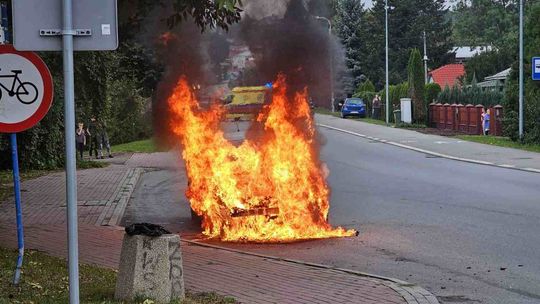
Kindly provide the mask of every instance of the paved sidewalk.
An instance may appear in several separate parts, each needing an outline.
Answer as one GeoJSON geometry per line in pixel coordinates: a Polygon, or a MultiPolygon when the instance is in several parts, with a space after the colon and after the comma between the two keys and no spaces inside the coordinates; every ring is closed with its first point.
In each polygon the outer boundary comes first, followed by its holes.
{"type": "Polygon", "coordinates": [[[350,133],[370,139],[375,140],[425,153],[429,153],[458,160],[497,166],[506,168],[519,169],[540,173],[540,153],[529,152],[516,149],[500,147],[465,141],[449,137],[425,134],[411,130],[397,128],[393,128],[352,120],[343,119],[329,115],[315,114],[317,124],[321,127],[326,127],[338,131],[350,133]]]}
{"type": "MultiPolygon", "coordinates": [[[[300,261],[292,261],[231,250],[189,241],[183,241],[184,274],[187,288],[195,292],[214,291],[220,294],[232,296],[242,303],[422,303],[438,303],[436,298],[421,287],[401,281],[369,275],[347,270],[333,269],[323,265],[306,264],[300,261]]],[[[119,262],[123,228],[115,225],[121,218],[129,197],[142,170],[140,167],[169,169],[181,167],[181,163],[169,164],[179,158],[171,153],[155,153],[151,154],[134,154],[122,164],[118,162],[106,168],[79,171],[79,249],[81,262],[117,269],[119,262]]],[[[23,199],[26,248],[40,250],[55,256],[67,257],[64,190],[64,173],[54,173],[22,183],[23,199]]],[[[0,246],[16,248],[16,238],[14,220],[14,209],[11,202],[3,202],[0,211],[0,246]]]]}
{"type": "MultiPolygon", "coordinates": [[[[134,188],[141,171],[140,169],[119,165],[111,165],[105,168],[82,170],[77,172],[78,186],[78,214],[80,223],[100,225],[116,225],[134,188]]],[[[23,209],[23,221],[32,225],[65,223],[66,208],[65,197],[65,172],[57,172],[21,183],[21,193],[23,209]]],[[[0,211],[0,223],[15,223],[15,208],[13,203],[3,202],[0,211]]]]}

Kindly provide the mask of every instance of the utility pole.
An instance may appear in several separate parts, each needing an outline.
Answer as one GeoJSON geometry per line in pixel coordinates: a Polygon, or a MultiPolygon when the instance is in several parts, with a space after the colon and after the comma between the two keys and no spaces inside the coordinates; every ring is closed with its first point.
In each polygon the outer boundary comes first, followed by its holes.
{"type": "Polygon", "coordinates": [[[388,0],[385,0],[385,37],[386,43],[385,64],[385,69],[386,73],[385,78],[385,90],[386,112],[386,122],[387,126],[389,124],[390,116],[389,95],[389,62],[388,55],[389,51],[388,34],[388,12],[389,8],[388,4],[388,0]]]}
{"type": "Polygon", "coordinates": [[[423,32],[424,51],[424,58],[423,56],[425,74],[425,84],[429,83],[428,82],[428,69],[427,64],[428,60],[427,51],[426,34],[425,29],[423,32]]]}
{"type": "Polygon", "coordinates": [[[523,4],[523,0],[520,0],[519,23],[519,136],[520,140],[523,140],[524,126],[524,92],[524,69],[523,65],[524,57],[524,43],[523,32],[524,22],[523,11],[524,9],[523,4]]]}
{"type": "Polygon", "coordinates": [[[315,16],[315,19],[320,20],[324,20],[328,23],[329,35],[329,46],[330,62],[329,66],[330,78],[331,102],[331,104],[330,108],[332,112],[335,112],[335,103],[334,82],[333,56],[332,37],[332,24],[330,20],[328,18],[319,16],[315,16]]]}

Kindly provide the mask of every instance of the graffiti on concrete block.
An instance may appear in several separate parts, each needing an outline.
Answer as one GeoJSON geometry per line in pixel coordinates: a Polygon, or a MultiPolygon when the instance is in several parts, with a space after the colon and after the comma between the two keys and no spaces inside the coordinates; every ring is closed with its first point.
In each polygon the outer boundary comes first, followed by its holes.
{"type": "Polygon", "coordinates": [[[182,263],[182,259],[179,242],[175,241],[171,241],[169,244],[169,254],[170,270],[169,277],[171,284],[171,290],[173,295],[178,295],[183,293],[182,263]]]}
{"type": "Polygon", "coordinates": [[[143,240],[142,269],[142,274],[143,278],[149,286],[148,289],[153,292],[157,286],[156,277],[157,259],[154,252],[152,250],[152,245],[151,241],[143,240]]]}

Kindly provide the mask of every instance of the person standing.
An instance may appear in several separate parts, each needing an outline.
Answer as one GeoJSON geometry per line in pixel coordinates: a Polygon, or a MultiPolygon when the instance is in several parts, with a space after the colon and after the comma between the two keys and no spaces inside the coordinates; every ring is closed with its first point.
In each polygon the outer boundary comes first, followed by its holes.
{"type": "Polygon", "coordinates": [[[76,131],[76,144],[77,152],[78,150],[80,156],[80,160],[84,160],[84,151],[86,144],[86,132],[84,128],[84,124],[82,122],[78,122],[78,127],[76,131]]]}
{"type": "Polygon", "coordinates": [[[90,140],[89,141],[89,153],[90,157],[92,157],[93,153],[97,159],[98,157],[98,136],[99,132],[98,127],[98,123],[95,117],[96,116],[92,116],[89,123],[88,122],[87,130],[87,134],[90,140]]]}
{"type": "Polygon", "coordinates": [[[486,112],[485,108],[482,108],[481,121],[482,123],[483,135],[489,135],[490,125],[490,112],[489,108],[486,112]]]}
{"type": "Polygon", "coordinates": [[[111,152],[111,149],[105,123],[101,122],[98,122],[98,140],[99,158],[101,159],[105,158],[103,156],[103,150],[104,146],[107,150],[107,153],[109,158],[113,158],[113,156],[111,152]]]}
{"type": "Polygon", "coordinates": [[[372,116],[374,119],[378,119],[380,118],[381,106],[381,102],[380,98],[378,94],[377,93],[372,101],[372,116]]]}

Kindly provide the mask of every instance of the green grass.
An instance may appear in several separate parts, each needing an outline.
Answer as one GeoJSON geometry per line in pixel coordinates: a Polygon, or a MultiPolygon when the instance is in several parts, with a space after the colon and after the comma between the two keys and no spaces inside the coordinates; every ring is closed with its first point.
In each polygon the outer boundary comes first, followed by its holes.
{"type": "Polygon", "coordinates": [[[415,129],[425,129],[426,127],[427,126],[423,124],[411,123],[406,123],[402,122],[395,125],[396,128],[415,129]]]}
{"type": "Polygon", "coordinates": [[[368,118],[354,118],[354,120],[356,120],[364,122],[373,124],[386,126],[386,122],[378,119],[368,118]]]}
{"type": "Polygon", "coordinates": [[[103,168],[108,166],[110,164],[106,162],[102,162],[87,160],[78,160],[77,163],[77,169],[84,169],[99,168],[103,168]]]}
{"type": "Polygon", "coordinates": [[[320,108],[318,107],[314,109],[314,112],[318,114],[329,115],[337,117],[341,117],[340,116],[339,112],[332,112],[332,111],[325,108],[320,108]]]}
{"type": "MultiPolygon", "coordinates": [[[[379,125],[386,125],[385,121],[380,120],[366,117],[367,118],[353,117],[348,117],[347,119],[369,123],[379,125]]],[[[340,112],[331,112],[330,110],[323,108],[316,108],[315,107],[314,112],[318,114],[329,115],[336,117],[340,117],[340,112]]]]}
{"type": "Polygon", "coordinates": [[[142,153],[151,153],[160,151],[152,139],[146,139],[148,140],[143,140],[126,143],[117,145],[111,147],[111,150],[115,153],[129,153],[127,152],[133,153],[137,152],[142,153]]]}
{"type": "MultiPolygon", "coordinates": [[[[48,256],[39,252],[26,250],[25,254],[22,278],[18,287],[12,286],[14,267],[17,255],[16,250],[11,250],[0,248],[0,304],[6,303],[37,303],[41,304],[68,303],[69,296],[68,287],[68,274],[65,260],[48,256]]],[[[110,304],[120,304],[125,302],[114,301],[114,291],[117,273],[113,270],[80,264],[80,277],[81,303],[110,304]]],[[[186,301],[175,301],[176,304],[214,304],[237,303],[231,298],[218,296],[214,293],[207,293],[195,294],[187,293],[186,301]]],[[[142,298],[131,303],[137,304],[142,303],[149,304],[154,302],[142,298]]]]}
{"type": "Polygon", "coordinates": [[[540,145],[536,144],[537,145],[527,144],[522,144],[518,142],[515,142],[508,138],[504,137],[489,136],[475,135],[459,135],[455,137],[457,138],[469,141],[497,146],[518,149],[523,150],[540,153],[540,145]]]}

